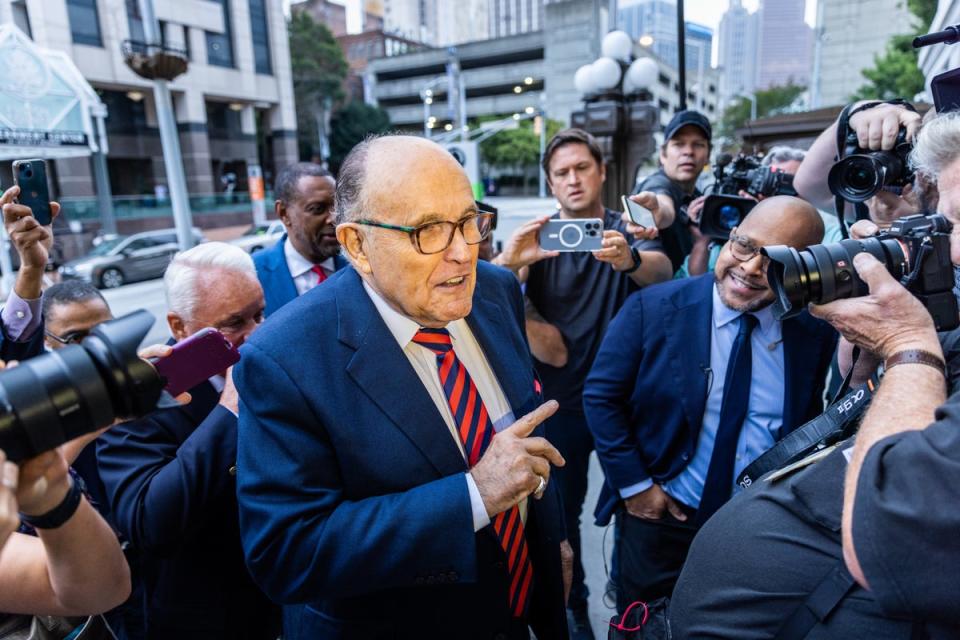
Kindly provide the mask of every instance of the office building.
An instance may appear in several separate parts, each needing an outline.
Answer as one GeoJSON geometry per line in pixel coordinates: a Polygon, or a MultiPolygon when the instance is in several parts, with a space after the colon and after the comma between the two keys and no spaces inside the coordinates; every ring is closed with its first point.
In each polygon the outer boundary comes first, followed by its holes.
{"type": "Polygon", "coordinates": [[[806,0],[761,0],[758,12],[758,37],[756,83],[756,89],[765,89],[775,86],[783,86],[791,83],[809,88],[812,70],[813,38],[813,30],[804,20],[806,0]]]}
{"type": "MultiPolygon", "coordinates": [[[[674,68],[678,67],[677,10],[676,3],[671,0],[639,0],[639,2],[619,7],[617,13],[617,28],[624,30],[635,42],[639,42],[650,49],[656,57],[674,68]]],[[[705,68],[711,68],[712,43],[713,33],[711,28],[687,21],[685,25],[685,45],[686,66],[687,70],[697,70],[701,65],[705,68]]]]}
{"type": "Polygon", "coordinates": [[[719,28],[720,103],[724,106],[737,96],[753,94],[756,77],[758,17],[756,13],[751,14],[742,5],[741,0],[730,0],[729,8],[722,17],[719,28]]]}

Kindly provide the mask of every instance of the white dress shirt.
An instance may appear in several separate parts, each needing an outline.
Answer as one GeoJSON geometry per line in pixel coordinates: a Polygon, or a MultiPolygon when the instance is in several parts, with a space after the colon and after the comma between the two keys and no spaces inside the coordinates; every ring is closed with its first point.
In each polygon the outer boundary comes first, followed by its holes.
{"type": "MultiPolygon", "coordinates": [[[[363,286],[392,334],[408,359],[437,408],[462,455],[466,458],[466,454],[446,396],[440,382],[436,356],[433,351],[412,341],[420,325],[394,309],[364,280],[363,286]]],[[[499,431],[513,424],[514,418],[510,405],[481,348],[465,320],[459,319],[447,325],[456,356],[469,373],[483,402],[495,430],[499,431]]],[[[473,478],[468,472],[466,476],[473,514],[474,530],[478,531],[489,524],[490,520],[473,478]]],[[[526,501],[519,504],[521,517],[526,518],[526,501]]]]}
{"type": "MultiPolygon", "coordinates": [[[[287,265],[294,282],[298,295],[302,295],[318,284],[318,275],[312,271],[314,264],[301,255],[292,245],[288,236],[284,242],[283,250],[287,265]]],[[[319,264],[328,277],[335,272],[334,258],[330,257],[319,264]]]]}

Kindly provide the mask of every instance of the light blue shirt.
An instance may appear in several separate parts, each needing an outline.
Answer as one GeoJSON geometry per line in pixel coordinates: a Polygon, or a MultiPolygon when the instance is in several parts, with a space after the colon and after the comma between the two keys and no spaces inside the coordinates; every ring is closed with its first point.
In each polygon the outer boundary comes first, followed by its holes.
{"type": "MultiPolygon", "coordinates": [[[[751,334],[751,386],[747,416],[739,437],[733,477],[728,479],[736,492],[735,477],[750,463],[779,441],[783,421],[784,389],[784,361],[781,326],[769,306],[754,313],[760,323],[751,334]]],[[[729,308],[721,300],[714,285],[710,349],[710,372],[708,376],[708,392],[701,430],[694,455],[687,467],[679,475],[663,484],[665,491],[674,498],[694,508],[698,507],[709,467],[720,417],[727,365],[738,332],[741,313],[729,308]]],[[[626,498],[652,486],[652,479],[620,490],[621,497],[626,498]]]]}

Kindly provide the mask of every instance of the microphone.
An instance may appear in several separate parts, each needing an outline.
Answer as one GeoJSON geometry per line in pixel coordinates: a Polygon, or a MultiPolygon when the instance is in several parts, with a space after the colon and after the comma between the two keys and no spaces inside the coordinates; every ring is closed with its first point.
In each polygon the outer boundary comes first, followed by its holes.
{"type": "Polygon", "coordinates": [[[957,43],[960,38],[960,25],[949,26],[944,30],[915,37],[911,43],[914,49],[941,43],[950,44],[957,43]]]}
{"type": "Polygon", "coordinates": [[[732,162],[733,158],[731,154],[727,153],[723,153],[718,156],[716,160],[717,167],[724,167],[732,162]]]}

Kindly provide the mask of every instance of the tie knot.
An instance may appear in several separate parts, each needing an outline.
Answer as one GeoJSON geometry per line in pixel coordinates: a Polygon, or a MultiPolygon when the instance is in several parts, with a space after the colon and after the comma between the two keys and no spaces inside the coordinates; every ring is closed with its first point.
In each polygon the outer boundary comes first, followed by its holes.
{"type": "Polygon", "coordinates": [[[443,355],[452,349],[452,344],[449,332],[445,329],[421,328],[415,335],[412,341],[433,351],[439,355],[443,355]]]}
{"type": "Polygon", "coordinates": [[[749,336],[759,323],[758,319],[755,315],[747,313],[743,313],[740,318],[739,333],[745,336],[749,336]]]}

